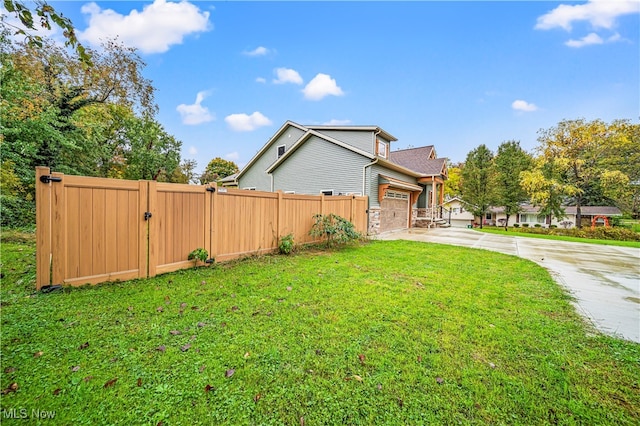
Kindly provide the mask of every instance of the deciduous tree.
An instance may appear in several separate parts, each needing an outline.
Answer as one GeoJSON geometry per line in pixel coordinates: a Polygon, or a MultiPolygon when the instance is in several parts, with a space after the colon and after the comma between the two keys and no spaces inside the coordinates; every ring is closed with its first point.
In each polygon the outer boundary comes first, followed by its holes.
{"type": "Polygon", "coordinates": [[[505,230],[507,230],[510,217],[519,213],[522,208],[522,203],[527,201],[529,197],[525,189],[521,186],[520,179],[520,173],[531,169],[533,164],[531,156],[521,148],[518,141],[508,141],[502,143],[498,148],[494,161],[496,174],[495,175],[495,192],[496,196],[495,205],[503,207],[506,216],[506,220],[504,224],[505,230]]]}
{"type": "Polygon", "coordinates": [[[209,162],[203,173],[200,178],[201,184],[205,184],[211,182],[217,181],[238,172],[239,170],[238,166],[232,161],[226,160],[219,157],[216,157],[209,162]]]}
{"type": "MultiPolygon", "coordinates": [[[[462,198],[468,211],[472,212],[476,216],[483,218],[495,200],[495,169],[493,163],[493,153],[483,144],[468,153],[461,175],[461,186],[462,198]]],[[[480,227],[482,227],[483,220],[481,220],[480,227]]]]}

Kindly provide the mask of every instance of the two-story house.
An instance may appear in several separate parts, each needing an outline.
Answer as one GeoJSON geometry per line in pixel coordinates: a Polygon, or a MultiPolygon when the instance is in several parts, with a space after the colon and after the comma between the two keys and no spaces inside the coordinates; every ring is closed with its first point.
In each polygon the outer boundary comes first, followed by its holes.
{"type": "Polygon", "coordinates": [[[301,125],[288,120],[267,142],[239,173],[231,184],[237,184],[240,189],[310,194],[341,195],[365,195],[369,197],[369,233],[373,234],[410,227],[418,220],[427,220],[434,223],[438,218],[438,205],[442,203],[444,181],[447,175],[446,159],[438,159],[432,146],[395,151],[391,152],[391,143],[398,139],[377,126],[355,126],[301,125]]]}

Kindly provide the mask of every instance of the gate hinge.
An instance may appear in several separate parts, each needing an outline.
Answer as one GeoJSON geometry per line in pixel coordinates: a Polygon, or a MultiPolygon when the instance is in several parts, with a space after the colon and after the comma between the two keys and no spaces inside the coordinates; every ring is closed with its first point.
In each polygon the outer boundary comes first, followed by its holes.
{"type": "Polygon", "coordinates": [[[145,221],[150,220],[148,219],[152,217],[152,212],[145,212],[144,215],[144,219],[145,221]]]}
{"type": "Polygon", "coordinates": [[[57,182],[61,182],[63,178],[59,177],[54,177],[50,175],[43,175],[41,176],[40,177],[40,181],[43,183],[57,182]]]}

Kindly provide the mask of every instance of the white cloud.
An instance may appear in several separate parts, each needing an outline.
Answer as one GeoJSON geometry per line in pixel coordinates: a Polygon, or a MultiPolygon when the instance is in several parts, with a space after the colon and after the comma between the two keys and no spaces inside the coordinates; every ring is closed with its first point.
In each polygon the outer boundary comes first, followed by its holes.
{"type": "Polygon", "coordinates": [[[178,3],[164,0],[155,0],[154,2],[143,7],[142,12],[134,9],[127,15],[122,15],[111,9],[102,9],[94,2],[82,6],[81,10],[83,14],[89,15],[89,27],[84,31],[78,32],[78,36],[81,41],[86,41],[94,45],[98,45],[106,39],[111,39],[116,37],[128,47],[135,47],[143,53],[164,53],[173,45],[182,43],[185,36],[190,34],[208,31],[211,27],[209,20],[209,12],[201,10],[196,6],[186,1],[182,1],[178,3]]]}
{"type": "Polygon", "coordinates": [[[266,83],[266,79],[262,77],[257,77],[255,81],[259,83],[263,83],[262,84],[266,83]]]}
{"type": "Polygon", "coordinates": [[[247,51],[243,52],[244,55],[253,57],[260,56],[264,56],[272,52],[271,51],[271,50],[262,46],[260,46],[255,49],[251,51],[247,51]]]}
{"type": "Polygon", "coordinates": [[[280,84],[291,83],[300,85],[303,84],[303,80],[299,73],[295,70],[286,68],[278,68],[274,70],[275,75],[278,77],[272,81],[276,84],[280,84]]]}
{"type": "Polygon", "coordinates": [[[618,17],[628,14],[640,13],[640,4],[637,0],[633,1],[613,0],[591,0],[584,4],[570,5],[560,5],[546,14],[538,17],[535,29],[547,30],[558,27],[571,31],[573,22],[582,21],[586,21],[590,23],[593,28],[597,28],[612,29],[615,25],[618,17]]]}
{"type": "Polygon", "coordinates": [[[235,152],[228,153],[224,155],[224,158],[231,161],[237,161],[239,158],[239,154],[237,151],[233,151],[235,152]]]}
{"type": "Polygon", "coordinates": [[[351,120],[345,119],[346,120],[332,119],[327,122],[323,123],[323,125],[336,125],[334,126],[346,125],[351,124],[351,120]]]}
{"type": "Polygon", "coordinates": [[[564,43],[566,46],[578,48],[589,45],[600,44],[604,43],[603,39],[595,33],[591,33],[586,36],[578,40],[571,39],[564,43]]]}
{"type": "Polygon", "coordinates": [[[232,130],[242,132],[251,131],[255,130],[260,127],[271,125],[273,123],[268,118],[261,113],[257,111],[250,115],[248,115],[243,113],[239,114],[232,114],[224,118],[226,123],[230,126],[232,130]]]}
{"type": "Polygon", "coordinates": [[[202,102],[208,94],[207,92],[198,92],[195,103],[190,105],[184,104],[180,104],[176,109],[181,115],[183,124],[190,125],[197,125],[215,120],[215,116],[209,112],[208,108],[201,105],[202,102]]]}
{"type": "Polygon", "coordinates": [[[193,156],[198,154],[198,149],[194,146],[190,146],[188,149],[188,154],[193,156]]]}
{"type": "Polygon", "coordinates": [[[590,45],[598,45],[608,43],[616,42],[622,40],[620,34],[616,33],[604,40],[596,33],[591,33],[586,36],[578,40],[571,39],[565,42],[565,45],[571,47],[578,48],[590,45]]]}
{"type": "Polygon", "coordinates": [[[335,79],[332,79],[330,75],[319,73],[308,83],[302,91],[306,99],[311,100],[320,100],[329,95],[338,96],[345,95],[342,90],[337,84],[335,79]]]}
{"type": "Polygon", "coordinates": [[[514,110],[518,111],[529,112],[536,111],[538,108],[535,104],[526,102],[527,101],[521,100],[515,100],[511,105],[514,110]]]}

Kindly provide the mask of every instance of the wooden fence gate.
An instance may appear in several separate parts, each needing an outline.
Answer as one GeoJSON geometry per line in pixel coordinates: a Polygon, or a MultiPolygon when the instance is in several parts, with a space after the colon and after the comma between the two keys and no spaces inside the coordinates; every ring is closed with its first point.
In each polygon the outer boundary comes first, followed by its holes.
{"type": "Polygon", "coordinates": [[[60,284],[79,285],[147,277],[193,266],[193,261],[187,261],[188,253],[197,248],[204,247],[217,262],[254,254],[260,254],[277,250],[279,237],[292,234],[297,244],[314,242],[308,234],[313,222],[313,215],[335,213],[353,222],[359,232],[366,233],[368,197],[336,196],[332,197],[262,192],[204,186],[75,176],[56,173],[45,167],[37,167],[36,172],[36,212],[37,242],[36,251],[37,273],[36,288],[60,284]]]}

